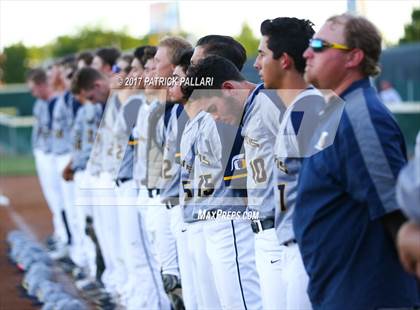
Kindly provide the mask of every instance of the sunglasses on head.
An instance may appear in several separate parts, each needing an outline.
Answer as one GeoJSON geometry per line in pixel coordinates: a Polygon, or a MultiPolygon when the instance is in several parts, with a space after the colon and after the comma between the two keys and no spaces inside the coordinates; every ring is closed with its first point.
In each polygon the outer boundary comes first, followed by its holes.
{"type": "Polygon", "coordinates": [[[331,43],[319,38],[313,38],[315,39],[311,39],[309,43],[309,47],[311,47],[314,52],[321,52],[329,48],[337,49],[346,51],[351,50],[351,48],[345,45],[337,43],[331,43]]]}

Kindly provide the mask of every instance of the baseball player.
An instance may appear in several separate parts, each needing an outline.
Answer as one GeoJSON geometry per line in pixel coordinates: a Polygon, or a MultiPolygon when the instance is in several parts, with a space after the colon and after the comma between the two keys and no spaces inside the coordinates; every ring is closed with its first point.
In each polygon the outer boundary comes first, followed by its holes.
{"type": "Polygon", "coordinates": [[[111,78],[114,74],[113,68],[121,54],[119,50],[115,48],[101,48],[96,51],[91,64],[92,68],[96,69],[109,78],[111,78]]]}
{"type": "MultiPolygon", "coordinates": [[[[305,63],[302,54],[314,32],[309,21],[292,18],[277,18],[264,21],[261,25],[262,38],[259,47],[259,53],[255,62],[255,66],[264,83],[265,90],[260,91],[245,113],[243,129],[248,171],[248,190],[249,208],[260,211],[260,219],[253,222],[253,230],[256,234],[256,253],[258,270],[261,277],[262,294],[265,308],[273,307],[277,309],[307,309],[311,307],[306,292],[307,278],[293,234],[293,229],[291,221],[292,208],[289,196],[284,194],[284,185],[288,194],[297,180],[297,172],[283,175],[274,168],[275,144],[279,136],[279,129],[280,121],[284,116],[286,106],[293,106],[295,102],[300,100],[306,96],[315,95],[309,90],[304,89],[308,87],[303,78],[303,71],[305,63]],[[286,214],[285,204],[289,205],[286,210],[291,214],[286,214]]],[[[285,146],[281,144],[276,150],[280,149],[285,146]]],[[[323,100],[314,101],[314,109],[316,103],[323,100]]],[[[287,110],[288,118],[291,111],[287,110]]]]}
{"type": "MultiPolygon", "coordinates": [[[[160,102],[165,102],[166,96],[165,92],[153,90],[149,90],[142,98],[142,103],[139,109],[135,127],[132,133],[133,138],[137,141],[135,147],[135,154],[133,172],[133,178],[137,191],[137,208],[140,228],[144,232],[141,238],[144,245],[145,261],[149,269],[149,277],[151,277],[147,284],[143,282],[143,286],[147,287],[146,294],[140,296],[145,296],[152,302],[159,305],[159,308],[168,309],[170,306],[169,300],[165,292],[160,271],[162,264],[157,245],[157,227],[155,223],[156,216],[165,216],[158,212],[163,210],[157,191],[157,184],[161,169],[161,141],[157,142],[156,125],[161,114],[163,106],[160,102]]],[[[136,52],[136,58],[140,63],[134,64],[133,68],[137,68],[133,74],[141,75],[143,78],[151,76],[154,64],[153,58],[156,52],[156,47],[147,46],[143,49],[136,52]]]]}
{"type": "MultiPolygon", "coordinates": [[[[119,289],[122,288],[126,280],[126,274],[124,271],[124,265],[121,257],[122,251],[120,244],[120,231],[118,217],[118,211],[116,199],[116,185],[115,180],[119,171],[115,161],[114,153],[117,151],[114,144],[112,129],[114,125],[121,106],[121,103],[115,90],[109,96],[106,102],[106,106],[98,133],[101,139],[96,141],[100,146],[100,157],[92,160],[97,160],[100,164],[100,172],[98,178],[100,190],[95,198],[98,206],[94,209],[99,220],[100,229],[99,238],[100,243],[103,250],[106,269],[103,276],[103,282],[110,293],[119,293],[119,289]]],[[[119,154],[124,154],[124,150],[118,150],[119,154]]]]}
{"type": "Polygon", "coordinates": [[[309,278],[308,293],[314,309],[366,309],[412,307],[419,302],[418,289],[415,278],[406,273],[398,260],[395,244],[396,233],[405,219],[398,207],[395,196],[396,176],[405,163],[405,149],[403,136],[391,114],[379,100],[376,90],[370,83],[369,78],[379,73],[378,63],[381,50],[381,38],[379,32],[372,23],[363,17],[344,14],[329,18],[314,36],[304,54],[307,63],[305,73],[306,80],[321,89],[331,89],[345,101],[345,108],[339,123],[337,132],[330,146],[325,148],[319,143],[321,151],[304,160],[300,169],[299,182],[293,220],[294,231],[309,278]]]}
{"type": "MultiPolygon", "coordinates": [[[[250,211],[255,210],[257,205],[262,220],[268,219],[262,226],[254,225],[254,227],[262,227],[266,229],[272,228],[271,232],[266,232],[256,237],[256,258],[258,270],[262,279],[265,276],[270,277],[270,280],[261,281],[261,285],[263,300],[267,300],[266,296],[270,294],[273,296],[273,300],[269,301],[270,306],[275,305],[274,301],[276,292],[275,282],[276,276],[269,263],[273,259],[277,259],[276,251],[279,247],[275,237],[274,226],[274,202],[269,202],[271,196],[273,200],[273,192],[268,189],[266,185],[267,180],[262,180],[261,177],[268,176],[269,180],[271,166],[263,171],[249,172],[247,178],[248,197],[248,202],[251,206],[250,211]],[[258,248],[267,249],[264,251],[258,250],[258,248]],[[254,175],[262,172],[262,176],[254,175]],[[268,292],[270,289],[272,293],[268,292]],[[269,268],[261,267],[265,266],[269,268]]],[[[274,143],[274,138],[277,130],[274,128],[270,134],[270,129],[278,125],[280,118],[281,105],[272,105],[272,101],[264,97],[267,103],[254,104],[259,107],[254,110],[248,109],[247,116],[244,123],[243,133],[245,137],[245,147],[247,166],[250,169],[252,163],[256,163],[253,170],[260,168],[262,155],[271,156],[272,146],[274,143]],[[247,133],[252,136],[261,132],[260,140],[258,143],[266,142],[265,147],[258,149],[262,154],[253,154],[256,152],[253,147],[249,147],[249,143],[253,141],[251,137],[246,137],[247,133]],[[255,120],[252,122],[248,120],[255,115],[255,120]],[[264,112],[257,112],[257,110],[264,110],[264,112]],[[265,131],[260,130],[262,125],[265,131]]],[[[193,56],[191,62],[195,63],[201,58],[207,55],[216,54],[230,59],[240,70],[246,57],[245,52],[239,53],[244,48],[239,45],[235,49],[228,52],[222,52],[227,46],[235,46],[234,40],[230,39],[231,42],[227,42],[228,37],[218,36],[206,36],[199,40],[193,56]]],[[[252,97],[253,99],[259,91],[257,88],[252,97]]],[[[239,110],[237,114],[242,115],[243,110],[239,110]]],[[[221,113],[219,116],[221,120],[225,117],[221,113]]],[[[261,98],[259,102],[265,102],[261,98]]]]}
{"type": "Polygon", "coordinates": [[[56,165],[56,172],[57,180],[60,186],[60,191],[65,210],[67,222],[71,233],[70,257],[75,264],[80,267],[88,266],[83,254],[82,245],[82,236],[84,235],[83,222],[79,222],[74,205],[74,185],[72,180],[65,181],[62,177],[63,171],[69,163],[71,159],[71,142],[70,135],[76,114],[80,104],[74,98],[69,90],[70,86],[70,82],[74,69],[74,60],[70,58],[64,60],[60,66],[60,70],[66,89],[63,95],[59,97],[53,112],[52,129],[52,152],[56,165]]]}
{"type": "Polygon", "coordinates": [[[203,37],[198,40],[194,49],[194,53],[191,58],[191,64],[194,65],[200,60],[207,56],[214,55],[220,56],[230,60],[238,69],[238,70],[242,70],[243,65],[246,61],[246,52],[244,47],[237,41],[230,36],[218,35],[208,35],[203,37]]]}
{"type": "MultiPolygon", "coordinates": [[[[163,231],[158,232],[157,223],[158,217],[163,216],[163,207],[159,200],[157,187],[161,168],[161,142],[155,139],[162,134],[156,134],[156,126],[159,118],[162,114],[164,106],[160,103],[166,101],[166,92],[159,90],[148,91],[146,86],[146,97],[145,104],[141,105],[139,111],[134,134],[138,141],[137,150],[137,156],[134,169],[135,171],[135,178],[139,187],[139,209],[145,216],[146,225],[150,239],[153,243],[158,260],[160,264],[165,260],[164,243],[160,243],[157,239],[163,242],[165,239],[158,237],[164,237],[157,235],[163,231]]],[[[149,66],[153,66],[153,59],[149,59],[146,64],[145,68],[146,76],[151,71],[149,66]]],[[[174,243],[169,246],[175,247],[174,243]]],[[[178,269],[175,265],[174,269],[178,269]]]]}
{"type": "MultiPolygon", "coordinates": [[[[183,218],[183,213],[179,201],[180,167],[179,154],[180,146],[180,140],[186,124],[188,117],[183,107],[186,101],[181,90],[181,85],[179,81],[170,85],[168,92],[169,102],[177,102],[170,111],[166,112],[164,117],[160,120],[165,129],[164,134],[164,138],[163,161],[161,179],[159,184],[161,201],[166,204],[166,207],[170,213],[170,225],[172,233],[175,237],[176,241],[179,270],[182,286],[182,297],[186,309],[193,309],[197,308],[195,289],[193,281],[191,265],[189,263],[189,258],[188,241],[183,218]]],[[[186,77],[186,71],[190,63],[190,59],[192,55],[192,50],[186,50],[175,63],[176,66],[173,72],[173,78],[178,79],[186,77]]],[[[170,275],[163,275],[164,283],[170,275]]],[[[172,287],[177,286],[174,280],[172,287]]]]}
{"type": "MultiPolygon", "coordinates": [[[[165,206],[162,211],[168,215],[158,217],[157,231],[159,254],[162,258],[162,275],[165,286],[165,290],[170,293],[181,286],[182,273],[188,274],[187,268],[185,245],[186,241],[183,235],[180,235],[182,228],[179,224],[182,217],[178,202],[179,190],[178,192],[179,177],[174,178],[172,173],[177,174],[179,166],[175,162],[176,147],[172,147],[170,153],[164,151],[170,146],[166,142],[176,145],[176,141],[178,126],[181,131],[186,121],[185,117],[181,117],[182,109],[171,101],[167,99],[164,105],[164,111],[157,124],[157,132],[161,133],[159,139],[163,148],[163,156],[167,156],[162,161],[160,180],[159,192],[161,201],[165,206]]],[[[166,37],[160,41],[156,54],[154,58],[155,62],[154,75],[160,79],[164,78],[168,81],[172,78],[176,63],[183,53],[191,49],[191,45],[184,39],[177,37],[166,37]]],[[[185,279],[186,288],[184,294],[187,298],[188,307],[194,307],[192,300],[193,285],[186,274],[185,279]]],[[[159,89],[167,91],[169,87],[169,83],[163,83],[156,86],[159,89]]]]}
{"type": "Polygon", "coordinates": [[[130,133],[134,126],[137,116],[138,109],[144,102],[144,96],[137,94],[129,97],[122,106],[116,120],[113,130],[115,140],[114,144],[116,160],[120,162],[119,172],[115,181],[117,185],[116,191],[120,234],[120,242],[122,246],[124,264],[126,269],[127,277],[127,282],[124,287],[123,291],[122,302],[129,309],[169,308],[169,302],[165,296],[156,263],[152,257],[151,248],[141,216],[136,208],[137,190],[133,178],[134,148],[137,142],[135,141],[130,133]],[[158,280],[160,283],[154,283],[158,280]]]}
{"type": "Polygon", "coordinates": [[[265,309],[273,308],[280,309],[281,301],[279,297],[280,283],[280,275],[282,268],[279,264],[275,264],[281,256],[281,248],[275,233],[274,224],[275,211],[274,190],[271,186],[273,179],[273,148],[284,107],[280,100],[278,100],[272,90],[264,90],[264,85],[262,84],[256,87],[245,106],[242,127],[242,134],[244,138],[244,144],[247,169],[248,210],[257,211],[259,215],[259,219],[253,219],[251,226],[254,233],[257,271],[260,277],[262,300],[265,309]]]}
{"type": "Polygon", "coordinates": [[[122,265],[118,259],[119,252],[118,232],[118,223],[116,215],[115,198],[115,184],[113,181],[113,173],[116,173],[113,161],[113,154],[111,130],[119,105],[118,98],[114,95],[108,98],[110,91],[109,81],[105,76],[94,69],[88,68],[84,69],[84,73],[90,77],[78,85],[81,94],[90,101],[103,104],[107,101],[107,106],[104,112],[89,159],[87,166],[87,170],[93,176],[92,185],[97,188],[90,192],[95,195],[91,198],[94,205],[93,210],[93,215],[95,226],[95,230],[103,256],[105,264],[105,270],[102,276],[102,280],[107,290],[111,293],[116,293],[117,287],[122,287],[124,280],[124,272],[118,272],[122,270],[122,265]]]}
{"type": "MultiPolygon", "coordinates": [[[[213,35],[209,35],[199,39],[190,62],[195,65],[201,59],[209,55],[218,55],[229,59],[237,66],[240,71],[246,59],[246,52],[242,45],[229,36],[213,35]]],[[[212,305],[215,301],[213,297],[216,293],[210,293],[215,291],[215,286],[206,278],[202,279],[194,277],[198,305],[212,305]],[[196,288],[201,288],[197,284],[203,281],[210,284],[206,288],[207,292],[201,292],[196,288]]],[[[199,225],[188,225],[181,230],[187,232],[188,246],[203,248],[203,237],[200,231],[199,225]]],[[[209,262],[206,254],[203,254],[203,251],[192,251],[190,255],[197,258],[195,260],[194,268],[198,268],[199,272],[195,271],[195,274],[203,275],[209,262]]],[[[199,116],[190,121],[188,125],[192,127],[188,129],[189,133],[187,137],[193,138],[196,130],[195,126],[200,122],[201,118],[199,116]]],[[[190,173],[189,169],[184,169],[192,165],[188,164],[183,169],[183,183],[190,182],[188,177],[190,173]]],[[[191,212],[187,211],[188,208],[184,208],[184,216],[187,222],[193,221],[191,212]]],[[[181,197],[186,194],[181,189],[181,197]]],[[[186,139],[187,145],[192,143],[186,139]]],[[[193,161],[193,157],[186,156],[193,161]]]]}
{"type": "Polygon", "coordinates": [[[96,70],[88,68],[77,71],[72,82],[72,92],[82,104],[76,115],[71,135],[72,145],[73,143],[72,159],[70,164],[64,175],[69,178],[73,178],[75,183],[75,207],[78,220],[82,227],[88,229],[94,227],[90,234],[92,240],[86,237],[82,238],[83,251],[86,256],[88,263],[89,274],[94,277],[99,281],[104,270],[102,253],[97,239],[99,232],[99,224],[98,219],[94,217],[93,206],[94,193],[91,189],[94,182],[93,177],[94,166],[90,160],[95,141],[95,137],[102,117],[102,107],[87,99],[85,87],[81,81],[86,79],[91,81],[95,79],[99,74],[96,70]],[[93,246],[92,241],[95,241],[93,246]]]}
{"type": "MultiPolygon", "coordinates": [[[[162,265],[162,273],[163,277],[169,277],[174,276],[172,282],[180,282],[177,252],[176,245],[176,240],[174,235],[171,230],[171,217],[167,215],[166,205],[166,201],[159,207],[154,207],[153,212],[155,216],[156,230],[156,242],[157,254],[162,265]]],[[[188,42],[181,38],[173,37],[168,37],[161,40],[154,56],[154,62],[153,77],[166,79],[172,75],[174,66],[173,60],[177,53],[179,54],[191,46],[188,42]]],[[[167,87],[166,83],[159,84],[155,83],[152,87],[161,92],[165,96],[158,103],[161,105],[155,107],[161,111],[156,123],[156,137],[159,145],[162,146],[164,143],[165,131],[165,119],[170,115],[170,111],[174,104],[166,104],[167,87]]],[[[150,141],[157,140],[153,138],[154,133],[150,131],[149,136],[150,141]]],[[[159,167],[159,180],[162,169],[162,160],[159,167]]],[[[153,131],[153,125],[148,127],[153,131]]],[[[156,183],[156,187],[160,186],[156,183]]],[[[168,204],[169,207],[173,205],[168,204]]],[[[150,87],[145,88],[150,89],[150,87]]]]}
{"type": "MultiPolygon", "coordinates": [[[[146,226],[153,244],[155,253],[160,265],[166,290],[170,296],[174,307],[179,308],[181,301],[178,296],[172,294],[174,290],[180,287],[180,279],[177,252],[177,243],[171,229],[171,214],[162,203],[159,194],[159,185],[162,169],[162,151],[167,121],[170,115],[173,104],[166,104],[166,88],[164,84],[149,83],[149,85],[145,85],[146,99],[146,104],[141,107],[136,127],[136,133],[139,142],[137,150],[136,174],[138,183],[140,187],[140,212],[145,215],[146,226]]],[[[150,78],[164,78],[173,72],[172,59],[175,53],[179,53],[190,44],[181,38],[166,38],[161,41],[158,50],[155,55],[156,59],[149,59],[145,66],[145,77],[150,78]]]]}
{"type": "MultiPolygon", "coordinates": [[[[126,101],[131,92],[131,89],[122,89],[119,81],[124,80],[131,69],[130,65],[132,60],[132,56],[127,54],[117,59],[116,63],[113,67],[114,74],[110,79],[110,86],[112,92],[108,100],[107,107],[104,114],[104,119],[100,127],[102,148],[102,157],[101,172],[99,176],[103,186],[109,187],[109,191],[105,190],[99,200],[100,204],[98,209],[100,214],[101,224],[106,242],[107,254],[109,258],[109,268],[111,276],[108,285],[112,291],[121,295],[128,276],[127,270],[124,257],[124,246],[125,242],[124,238],[121,234],[124,221],[120,219],[120,213],[125,210],[119,207],[119,201],[124,194],[127,187],[123,187],[123,183],[131,179],[132,169],[132,145],[127,148],[128,136],[125,132],[127,130],[123,125],[124,118],[119,116],[122,112],[122,106],[126,101]]],[[[139,104],[129,105],[132,115],[134,120],[138,111],[134,108],[139,104]]],[[[130,128],[133,126],[129,124],[130,128]]]]}
{"type": "Polygon", "coordinates": [[[33,113],[36,122],[32,131],[32,146],[34,150],[35,162],[38,176],[43,193],[52,214],[53,225],[54,229],[53,234],[53,238],[55,242],[55,248],[59,250],[63,249],[68,242],[68,236],[63,218],[62,209],[59,198],[55,190],[58,186],[51,177],[53,174],[51,162],[52,158],[50,151],[51,145],[51,131],[49,125],[51,118],[50,110],[54,105],[57,99],[53,97],[53,92],[47,80],[47,76],[44,70],[40,69],[34,69],[28,74],[27,81],[33,96],[37,99],[33,109],[33,113]]]}
{"type": "MultiPolygon", "coordinates": [[[[235,184],[239,180],[244,178],[245,167],[241,163],[244,157],[242,150],[242,141],[238,127],[216,121],[205,110],[213,111],[217,108],[214,102],[221,96],[220,91],[225,81],[232,81],[230,85],[237,84],[237,88],[249,91],[241,92],[244,100],[254,85],[246,82],[232,63],[226,59],[218,56],[209,56],[188,70],[187,77],[191,77],[195,80],[208,76],[213,77],[216,83],[207,87],[216,91],[201,91],[200,86],[186,87],[186,93],[189,97],[187,114],[192,117],[190,121],[195,127],[187,125],[184,131],[181,144],[181,158],[185,169],[191,171],[187,179],[181,179],[184,188],[185,220],[191,223],[187,228],[196,235],[201,235],[205,245],[194,244],[197,238],[191,238],[195,254],[209,259],[216,289],[216,296],[210,296],[214,291],[201,292],[205,301],[218,299],[222,309],[258,309],[262,308],[258,275],[256,270],[252,232],[249,220],[241,217],[246,208],[246,194],[245,185],[235,184]],[[218,218],[223,212],[234,214],[240,218],[218,218]]],[[[208,273],[203,274],[198,265],[196,273],[198,277],[206,277],[208,273]]]]}
{"type": "Polygon", "coordinates": [[[70,164],[65,169],[63,175],[66,179],[74,181],[74,191],[75,201],[74,206],[76,215],[76,219],[80,230],[79,232],[81,240],[81,254],[85,260],[79,265],[86,270],[88,275],[99,280],[102,273],[100,264],[101,256],[100,249],[98,244],[94,244],[91,239],[87,236],[86,231],[87,218],[93,219],[92,209],[91,204],[88,200],[86,191],[89,187],[89,174],[85,172],[86,166],[94,140],[93,139],[100,121],[101,114],[101,109],[90,102],[78,99],[83,103],[76,115],[71,133],[72,151],[70,164]]]}
{"type": "Polygon", "coordinates": [[[185,109],[189,119],[185,126],[180,142],[180,163],[181,167],[180,176],[180,206],[182,207],[184,220],[187,224],[182,233],[187,233],[187,247],[189,259],[189,265],[192,272],[192,282],[194,286],[196,297],[197,309],[221,309],[221,304],[217,292],[215,280],[208,270],[211,265],[205,245],[204,237],[200,224],[195,222],[193,214],[194,207],[192,199],[193,195],[193,189],[192,185],[194,178],[194,165],[196,154],[194,145],[197,139],[197,133],[201,122],[206,113],[203,110],[207,109],[203,102],[195,102],[194,105],[186,104],[185,109]]]}
{"type": "Polygon", "coordinates": [[[91,66],[93,58],[93,54],[91,52],[87,51],[83,51],[78,54],[76,58],[77,65],[77,69],[81,69],[82,68],[91,66]]]}

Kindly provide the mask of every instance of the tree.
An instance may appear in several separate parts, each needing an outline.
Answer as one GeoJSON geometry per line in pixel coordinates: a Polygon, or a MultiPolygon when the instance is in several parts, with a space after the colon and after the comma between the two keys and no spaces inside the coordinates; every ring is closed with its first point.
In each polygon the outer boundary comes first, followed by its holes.
{"type": "Polygon", "coordinates": [[[3,55],[3,60],[1,64],[1,68],[3,72],[3,79],[5,83],[21,83],[25,81],[25,75],[27,68],[27,58],[28,52],[26,47],[21,43],[17,43],[4,48],[3,55]]]}
{"type": "Polygon", "coordinates": [[[420,42],[420,8],[415,8],[412,13],[411,18],[412,16],[412,20],[410,24],[405,25],[405,30],[404,35],[399,41],[400,45],[402,43],[416,42],[420,42]]]}
{"type": "Polygon", "coordinates": [[[235,39],[241,43],[244,46],[247,53],[247,57],[253,56],[257,55],[258,49],[259,41],[254,35],[249,25],[245,22],[244,24],[243,22],[242,28],[240,33],[235,39]]]}
{"type": "Polygon", "coordinates": [[[42,46],[33,46],[27,47],[28,51],[28,60],[27,65],[32,68],[35,67],[40,66],[44,60],[50,58],[51,56],[51,51],[52,47],[50,43],[46,45],[42,46]]]}
{"type": "MultiPolygon", "coordinates": [[[[0,78],[6,83],[19,83],[25,81],[25,74],[28,68],[42,65],[43,61],[47,59],[56,59],[70,54],[74,54],[84,50],[95,50],[96,48],[113,46],[125,51],[144,45],[157,44],[159,39],[165,34],[148,34],[140,38],[137,38],[127,34],[127,29],[115,30],[103,30],[103,26],[97,26],[86,26],[78,30],[72,34],[60,36],[46,45],[26,47],[21,43],[14,44],[9,46],[4,49],[3,54],[0,54],[0,78]]],[[[187,36],[185,32],[181,32],[177,35],[187,36]]]]}
{"type": "Polygon", "coordinates": [[[51,56],[55,58],[78,52],[82,50],[94,49],[96,48],[110,46],[115,46],[124,50],[133,48],[145,43],[145,39],[139,39],[128,35],[124,29],[119,31],[103,30],[98,26],[88,26],[81,29],[74,35],[66,35],[58,37],[52,44],[51,56]]]}
{"type": "Polygon", "coordinates": [[[138,38],[128,35],[126,29],[123,29],[118,31],[108,30],[104,30],[99,26],[87,26],[80,29],[76,34],[60,36],[50,44],[51,54],[49,56],[55,58],[60,57],[85,50],[93,50],[101,47],[114,46],[119,48],[122,50],[126,50],[134,48],[141,45],[150,44],[150,35],[146,35],[142,38],[138,38]]]}

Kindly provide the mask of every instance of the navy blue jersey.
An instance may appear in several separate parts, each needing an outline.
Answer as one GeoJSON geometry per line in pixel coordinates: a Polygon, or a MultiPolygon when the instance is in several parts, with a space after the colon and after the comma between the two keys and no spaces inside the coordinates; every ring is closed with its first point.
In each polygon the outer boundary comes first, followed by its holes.
{"type": "Polygon", "coordinates": [[[368,309],[409,307],[418,303],[418,293],[415,279],[406,273],[399,262],[395,246],[387,233],[381,220],[383,216],[398,209],[395,197],[395,184],[398,173],[406,162],[406,154],[403,136],[392,115],[380,101],[375,90],[367,78],[352,84],[341,96],[345,101],[345,107],[333,144],[312,156],[304,159],[301,167],[293,223],[295,234],[309,278],[308,294],[315,309],[368,309]]]}

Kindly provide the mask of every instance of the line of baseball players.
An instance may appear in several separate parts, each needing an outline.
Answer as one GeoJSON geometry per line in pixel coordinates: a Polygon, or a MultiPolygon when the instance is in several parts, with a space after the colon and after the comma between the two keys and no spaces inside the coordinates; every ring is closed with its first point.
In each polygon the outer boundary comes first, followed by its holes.
{"type": "Polygon", "coordinates": [[[131,55],[122,55],[114,48],[102,48],[93,55],[82,53],[78,55],[76,71],[73,59],[65,59],[48,75],[38,68],[29,74],[28,83],[37,100],[33,113],[38,121],[34,128],[33,143],[40,183],[53,216],[52,256],[57,258],[69,256],[79,272],[78,286],[85,291],[93,288],[101,292],[99,303],[104,307],[114,307],[117,301],[128,309],[335,309],[366,309],[414,306],[419,301],[415,280],[403,271],[392,243],[403,217],[396,204],[392,204],[396,176],[405,161],[402,136],[394,120],[377,98],[368,78],[375,75],[380,52],[380,38],[375,27],[365,18],[342,15],[330,18],[316,35],[309,20],[283,17],[261,23],[262,36],[255,65],[263,83],[258,85],[248,82],[240,72],[246,60],[246,52],[241,44],[229,36],[209,35],[201,38],[193,49],[189,42],[179,37],[165,37],[157,47],[141,46],[131,55]],[[145,77],[202,79],[212,77],[213,85],[143,84],[145,77]],[[52,90],[53,80],[61,80],[65,91],[57,97],[52,90]],[[259,216],[249,219],[242,215],[251,210],[259,216]]]}

